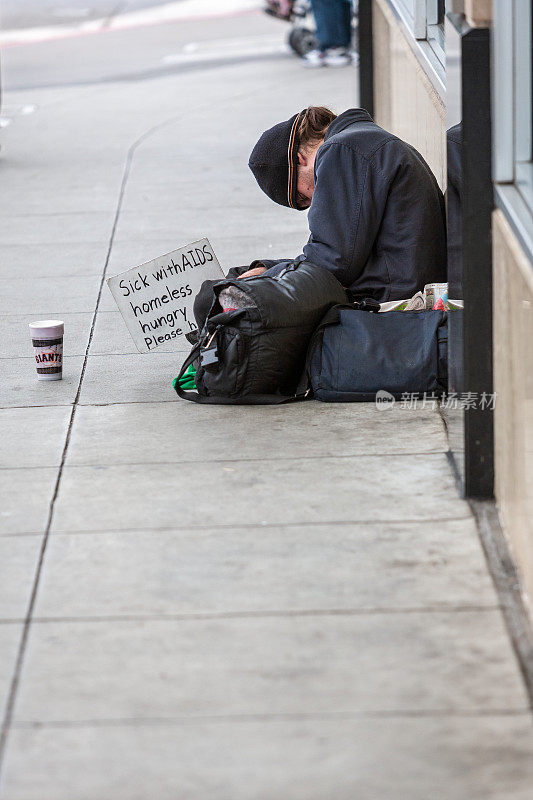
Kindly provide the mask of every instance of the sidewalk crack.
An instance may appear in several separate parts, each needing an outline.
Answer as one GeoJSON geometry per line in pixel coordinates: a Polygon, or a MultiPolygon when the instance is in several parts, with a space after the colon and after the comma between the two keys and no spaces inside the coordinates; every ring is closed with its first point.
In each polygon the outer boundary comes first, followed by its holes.
{"type": "Polygon", "coordinates": [[[12,725],[14,708],[31,624],[46,551],[55,509],[77,409],[81,392],[104,284],[124,199],[126,187],[129,177],[135,153],[144,141],[166,126],[178,121],[184,116],[182,112],[150,128],[131,144],[127,152],[116,208],[105,261],[101,276],[87,344],[85,350],[82,368],[68,426],[57,476],[50,504],[28,607],[24,620],[22,635],[17,654],[13,675],[9,689],[0,735],[0,772],[4,759],[9,731],[12,725]]]}

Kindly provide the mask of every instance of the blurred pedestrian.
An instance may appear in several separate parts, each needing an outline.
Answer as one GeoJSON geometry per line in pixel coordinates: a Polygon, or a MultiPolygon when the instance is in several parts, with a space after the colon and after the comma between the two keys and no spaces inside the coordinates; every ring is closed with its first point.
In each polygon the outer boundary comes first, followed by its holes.
{"type": "Polygon", "coordinates": [[[293,0],[266,0],[265,12],[270,15],[282,20],[289,21],[291,18],[293,4],[293,0]]]}
{"type": "Polygon", "coordinates": [[[307,53],[303,58],[305,67],[313,68],[327,66],[345,66],[350,64],[352,60],[350,51],[352,34],[351,20],[352,16],[352,0],[310,0],[315,19],[316,29],[317,48],[307,53]]]}

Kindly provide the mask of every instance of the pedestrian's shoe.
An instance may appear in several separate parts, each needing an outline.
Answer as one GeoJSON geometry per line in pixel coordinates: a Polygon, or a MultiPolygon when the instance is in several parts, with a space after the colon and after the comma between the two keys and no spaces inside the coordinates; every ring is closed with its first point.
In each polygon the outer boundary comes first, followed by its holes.
{"type": "Polygon", "coordinates": [[[307,52],[303,57],[303,62],[305,67],[310,68],[316,68],[320,67],[325,66],[325,61],[324,52],[318,49],[307,52]]]}
{"type": "Polygon", "coordinates": [[[344,48],[331,48],[326,50],[323,56],[324,65],[335,67],[345,66],[352,63],[352,58],[350,52],[344,48]]]}

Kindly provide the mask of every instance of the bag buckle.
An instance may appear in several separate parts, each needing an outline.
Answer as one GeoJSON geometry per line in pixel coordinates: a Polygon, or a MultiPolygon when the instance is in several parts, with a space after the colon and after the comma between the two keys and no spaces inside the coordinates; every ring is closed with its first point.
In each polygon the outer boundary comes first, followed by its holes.
{"type": "Polygon", "coordinates": [[[219,361],[216,342],[211,348],[211,345],[218,331],[219,326],[217,326],[200,352],[200,364],[204,367],[210,365],[215,364],[219,361]]]}
{"type": "Polygon", "coordinates": [[[203,351],[200,355],[200,362],[203,367],[213,364],[218,363],[218,353],[216,347],[214,347],[203,351]]]}
{"type": "Polygon", "coordinates": [[[364,298],[358,302],[358,306],[359,310],[366,311],[372,313],[378,313],[380,310],[380,303],[373,298],[364,298]]]}

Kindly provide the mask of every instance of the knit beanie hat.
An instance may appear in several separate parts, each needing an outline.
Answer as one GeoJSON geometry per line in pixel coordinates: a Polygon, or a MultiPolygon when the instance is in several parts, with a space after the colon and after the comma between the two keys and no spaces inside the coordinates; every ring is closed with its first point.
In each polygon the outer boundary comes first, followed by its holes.
{"type": "Polygon", "coordinates": [[[282,205],[300,210],[305,210],[297,205],[297,156],[299,144],[298,127],[305,110],[296,114],[286,121],[279,123],[263,133],[252,152],[249,161],[249,166],[263,192],[275,202],[282,205]]]}

